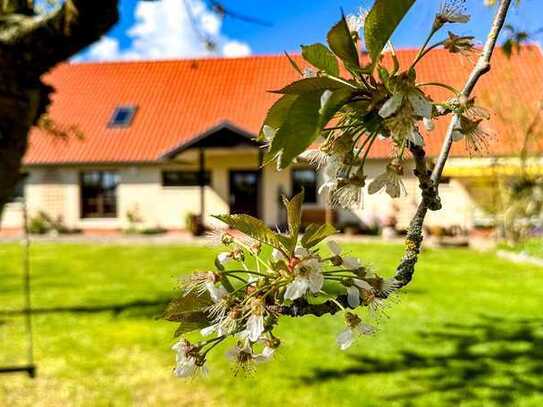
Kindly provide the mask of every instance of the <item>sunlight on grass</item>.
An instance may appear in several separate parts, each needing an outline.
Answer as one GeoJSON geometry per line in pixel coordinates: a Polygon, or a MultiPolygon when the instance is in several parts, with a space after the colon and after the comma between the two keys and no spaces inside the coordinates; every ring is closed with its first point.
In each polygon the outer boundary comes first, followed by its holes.
{"type": "MultiPolygon", "coordinates": [[[[284,343],[274,362],[260,366],[252,377],[233,377],[231,364],[223,356],[227,347],[211,356],[209,378],[183,382],[171,376],[175,355],[169,350],[175,325],[156,319],[165,303],[174,295],[177,276],[196,269],[205,269],[211,265],[213,249],[185,247],[121,247],[62,245],[35,245],[32,252],[36,343],[38,378],[32,381],[23,376],[3,376],[0,381],[0,405],[57,406],[145,405],[208,406],[303,406],[310,405],[351,406],[504,405],[536,406],[543,404],[543,387],[539,379],[543,371],[543,326],[540,311],[543,288],[543,269],[511,264],[492,255],[463,250],[429,250],[424,253],[414,282],[389,311],[390,319],[382,321],[377,337],[365,338],[348,352],[340,352],[335,345],[335,336],[342,326],[342,317],[290,319],[280,325],[278,334],[284,343]]],[[[19,245],[1,246],[0,310],[13,309],[20,305],[19,245]]],[[[19,361],[24,336],[17,327],[20,319],[0,313],[0,363],[19,361]]],[[[379,267],[381,274],[390,275],[401,253],[401,247],[385,245],[348,245],[349,250],[379,267]]]]}

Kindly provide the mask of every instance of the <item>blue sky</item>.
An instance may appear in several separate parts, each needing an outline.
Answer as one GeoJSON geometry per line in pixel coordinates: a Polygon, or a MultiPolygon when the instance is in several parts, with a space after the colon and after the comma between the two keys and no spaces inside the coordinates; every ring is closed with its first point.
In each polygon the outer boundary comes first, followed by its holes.
{"type": "MultiPolygon", "coordinates": [[[[247,23],[227,17],[223,22],[211,13],[204,0],[162,0],[156,3],[142,2],[135,0],[121,0],[121,19],[119,24],[96,45],[76,59],[106,60],[115,59],[149,59],[193,57],[210,55],[237,56],[252,54],[277,54],[283,51],[298,51],[299,45],[323,41],[327,30],[339,18],[342,7],[347,15],[362,6],[371,4],[371,0],[314,0],[310,2],[297,0],[221,0],[224,6],[244,14],[269,21],[272,26],[263,26],[247,23]],[[205,47],[201,37],[201,32],[218,44],[216,50],[211,53],[205,47]],[[195,32],[194,25],[199,28],[195,32]]],[[[442,0],[418,0],[392,39],[396,47],[413,47],[421,44],[427,32],[433,18],[442,0]]],[[[482,0],[467,0],[467,6],[472,18],[469,24],[449,27],[457,33],[475,36],[482,41],[490,24],[494,9],[485,7],[482,0]]],[[[521,6],[512,10],[509,20],[512,24],[524,30],[533,31],[543,27],[543,0],[522,0],[521,6]]],[[[537,40],[543,40],[543,35],[538,35],[537,40]]]]}

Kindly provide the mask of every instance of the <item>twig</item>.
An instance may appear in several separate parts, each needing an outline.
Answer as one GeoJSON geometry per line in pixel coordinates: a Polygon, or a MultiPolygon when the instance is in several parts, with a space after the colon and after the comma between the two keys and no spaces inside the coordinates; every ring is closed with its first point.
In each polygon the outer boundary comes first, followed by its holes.
{"type": "MultiPolygon", "coordinates": [[[[464,96],[469,97],[481,77],[490,71],[491,67],[490,63],[492,55],[495,49],[498,37],[504,25],[507,14],[511,4],[511,0],[502,0],[493,22],[492,28],[487,38],[485,45],[476,65],[472,71],[466,83],[462,92],[464,96]]],[[[449,155],[453,140],[452,135],[460,117],[455,116],[451,122],[446,135],[442,148],[432,175],[433,180],[438,183],[449,155]]]]}
{"type": "MultiPolygon", "coordinates": [[[[415,214],[410,223],[405,243],[405,253],[396,270],[395,278],[398,282],[398,288],[404,287],[412,280],[423,240],[423,227],[425,218],[429,209],[436,207],[439,200],[437,188],[453,142],[452,135],[459,119],[456,115],[451,121],[435,168],[429,179],[423,149],[411,148],[415,161],[417,174],[423,193],[426,197],[420,203],[415,214]]],[[[467,98],[471,93],[482,76],[491,70],[490,61],[496,46],[498,36],[502,29],[512,0],[502,0],[493,21],[492,27],[478,62],[469,76],[462,92],[467,98]]],[[[332,300],[321,304],[310,304],[305,300],[297,300],[290,306],[282,307],[282,314],[295,317],[306,315],[313,315],[318,316],[337,313],[341,309],[332,300]]],[[[346,296],[339,296],[336,300],[342,304],[347,304],[346,296]]]]}
{"type": "MultiPolygon", "coordinates": [[[[400,284],[400,288],[408,284],[412,279],[423,239],[423,226],[426,215],[429,208],[425,199],[423,199],[418,208],[416,213],[411,222],[409,227],[405,245],[405,254],[396,271],[396,278],[400,284]]],[[[482,52],[476,65],[467,80],[462,93],[464,96],[469,97],[481,77],[490,71],[491,67],[490,62],[495,49],[498,37],[504,25],[511,4],[511,0],[502,0],[493,21],[492,27],[485,44],[482,52]]],[[[449,155],[453,140],[452,136],[460,118],[456,114],[452,119],[450,124],[433,172],[431,178],[436,188],[439,183],[441,176],[449,155]]]]}
{"type": "Polygon", "coordinates": [[[419,181],[419,187],[422,194],[422,198],[425,202],[426,206],[432,211],[436,211],[442,209],[441,201],[438,192],[438,187],[431,178],[432,171],[428,167],[426,162],[424,149],[420,146],[412,144],[410,146],[410,150],[415,162],[415,168],[414,173],[419,181]]]}

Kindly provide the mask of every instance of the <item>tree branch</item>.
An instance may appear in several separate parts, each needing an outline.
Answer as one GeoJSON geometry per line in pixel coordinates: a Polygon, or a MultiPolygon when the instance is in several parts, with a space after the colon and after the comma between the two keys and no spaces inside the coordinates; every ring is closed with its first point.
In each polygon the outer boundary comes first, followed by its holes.
{"type": "Polygon", "coordinates": [[[0,16],[3,16],[11,14],[20,14],[29,16],[34,14],[33,5],[33,1],[29,0],[0,0],[0,16]]]}
{"type": "MultiPolygon", "coordinates": [[[[405,255],[397,268],[395,277],[400,283],[400,288],[408,284],[412,279],[420,251],[423,239],[423,226],[426,215],[429,208],[425,199],[423,199],[418,208],[416,213],[411,222],[409,227],[405,245],[405,255]]],[[[506,17],[511,5],[511,0],[502,0],[494,18],[491,30],[488,36],[481,55],[476,65],[467,80],[462,93],[464,96],[469,97],[471,93],[482,76],[489,72],[491,68],[490,61],[496,46],[498,37],[504,25],[506,17]]],[[[459,119],[456,114],[452,119],[448,129],[446,135],[443,145],[431,178],[436,187],[439,183],[444,167],[448,159],[453,140],[452,135],[459,119]]]]}
{"type": "Polygon", "coordinates": [[[424,149],[420,146],[412,144],[410,146],[410,150],[414,159],[415,165],[414,175],[419,179],[419,187],[422,193],[422,198],[425,202],[425,204],[430,210],[435,211],[440,210],[442,207],[437,186],[431,178],[432,171],[428,167],[426,162],[424,149]]]}
{"type": "Polygon", "coordinates": [[[79,0],[67,0],[60,9],[42,18],[34,18],[18,30],[13,37],[11,44],[18,53],[23,53],[23,59],[32,70],[42,74],[57,64],[64,61],[90,45],[97,40],[113,26],[118,20],[118,0],[95,0],[91,1],[79,0]]]}
{"type": "MultiPolygon", "coordinates": [[[[441,204],[437,192],[437,188],[443,169],[448,158],[452,142],[452,135],[458,119],[455,115],[451,121],[437,164],[430,178],[423,149],[417,147],[411,148],[416,167],[416,174],[420,182],[423,195],[423,199],[419,205],[415,214],[410,223],[405,243],[405,253],[396,270],[395,277],[399,284],[397,288],[401,288],[409,284],[413,277],[423,241],[423,226],[428,210],[441,204]]],[[[482,76],[490,71],[490,61],[495,48],[498,36],[503,26],[512,0],[502,0],[494,19],[492,27],[478,62],[471,73],[464,87],[462,94],[468,97],[471,93],[482,76]]],[[[348,309],[346,296],[340,296],[334,301],[329,301],[319,304],[310,304],[304,299],[297,300],[290,306],[282,308],[282,314],[294,317],[309,315],[320,316],[326,314],[334,314],[343,309],[338,304],[348,309]]]]}
{"type": "MultiPolygon", "coordinates": [[[[491,30],[488,36],[482,52],[463,89],[462,93],[465,97],[469,97],[480,78],[490,71],[491,67],[491,58],[495,48],[500,33],[503,27],[511,4],[511,0],[502,0],[494,19],[491,30]]],[[[452,145],[452,135],[460,117],[455,116],[451,122],[433,173],[431,178],[438,184],[450,152],[452,145]]]]}

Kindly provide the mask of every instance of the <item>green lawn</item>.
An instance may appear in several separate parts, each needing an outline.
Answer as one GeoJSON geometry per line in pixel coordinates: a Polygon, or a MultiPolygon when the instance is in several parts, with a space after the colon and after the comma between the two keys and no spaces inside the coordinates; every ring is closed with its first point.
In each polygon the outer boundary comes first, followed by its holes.
{"type": "Polygon", "coordinates": [[[532,238],[514,245],[510,245],[506,243],[500,244],[499,248],[505,250],[517,252],[521,252],[525,253],[530,256],[537,257],[543,259],[543,238],[532,238]]]}
{"type": "MultiPolygon", "coordinates": [[[[390,319],[381,322],[379,335],[364,339],[345,353],[335,347],[335,335],[342,327],[341,317],[309,318],[283,321],[278,332],[284,344],[275,361],[261,366],[252,377],[233,377],[222,348],[209,360],[210,374],[206,379],[183,381],[170,376],[175,355],[169,350],[175,325],[155,319],[162,306],[173,294],[177,276],[195,269],[206,268],[211,264],[211,251],[207,248],[170,247],[130,247],[55,245],[34,245],[32,252],[35,318],[36,352],[39,374],[35,381],[22,375],[0,376],[0,406],[161,406],[459,406],[543,406],[543,319],[541,315],[543,292],[543,269],[511,264],[491,254],[482,254],[465,250],[428,250],[423,254],[414,282],[390,311],[390,319]]],[[[16,309],[19,305],[19,245],[0,245],[0,309],[16,309]]],[[[19,318],[3,312],[0,316],[0,363],[17,363],[23,347],[19,318]]],[[[401,253],[401,247],[384,245],[352,245],[351,250],[374,265],[385,275],[390,274],[401,253]]]]}

